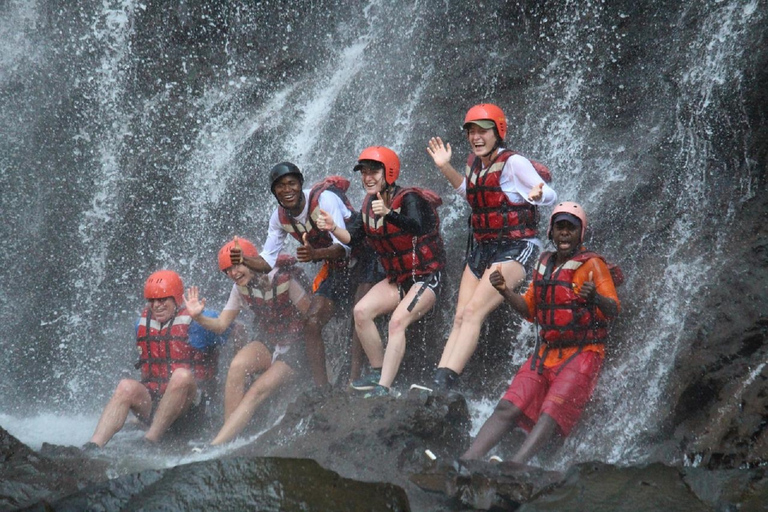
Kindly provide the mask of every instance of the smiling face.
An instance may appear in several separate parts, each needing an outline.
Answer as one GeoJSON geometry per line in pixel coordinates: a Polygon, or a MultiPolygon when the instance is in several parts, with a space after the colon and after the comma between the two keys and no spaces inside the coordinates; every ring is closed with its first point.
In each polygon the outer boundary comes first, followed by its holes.
{"type": "Polygon", "coordinates": [[[577,251],[580,245],[580,241],[581,226],[576,225],[568,220],[558,220],[552,227],[552,240],[557,251],[558,260],[567,259],[577,251]]]}
{"type": "Polygon", "coordinates": [[[362,186],[365,190],[366,194],[373,195],[383,191],[386,186],[383,167],[374,168],[374,166],[364,166],[360,169],[362,186]]]}
{"type": "Polygon", "coordinates": [[[176,304],[173,297],[164,297],[166,298],[152,299],[148,299],[150,310],[153,318],[162,324],[168,321],[172,317],[176,310],[176,304]]]}
{"type": "Polygon", "coordinates": [[[275,183],[273,191],[279,203],[285,208],[292,211],[300,211],[303,206],[303,201],[302,182],[296,175],[289,174],[282,177],[275,183]]]}
{"type": "Polygon", "coordinates": [[[245,286],[254,278],[254,274],[249,268],[242,264],[240,264],[231,266],[224,270],[225,274],[236,284],[239,286],[245,286]]]}
{"type": "Polygon", "coordinates": [[[483,158],[487,158],[495,148],[498,140],[494,129],[492,128],[486,129],[474,123],[470,123],[467,127],[467,135],[471,150],[477,156],[483,158]]]}

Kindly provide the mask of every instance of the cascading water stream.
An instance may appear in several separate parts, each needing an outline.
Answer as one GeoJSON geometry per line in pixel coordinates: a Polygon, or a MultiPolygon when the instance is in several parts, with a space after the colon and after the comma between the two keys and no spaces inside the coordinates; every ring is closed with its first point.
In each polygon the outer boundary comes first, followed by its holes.
{"type": "MultiPolygon", "coordinates": [[[[704,0],[678,12],[680,19],[664,18],[667,11],[654,12],[671,31],[698,10],[699,37],[687,45],[659,36],[652,62],[637,62],[640,10],[611,7],[602,2],[561,2],[543,7],[504,7],[507,19],[490,13],[482,26],[508,25],[506,41],[470,31],[474,12],[460,3],[373,1],[361,9],[307,7],[330,17],[315,20],[289,11],[286,23],[272,21],[270,38],[255,51],[262,28],[273,13],[263,6],[198,7],[209,16],[200,25],[221,27],[222,35],[185,43],[187,51],[207,49],[182,62],[175,71],[140,80],[144,69],[161,69],[162,53],[182,52],[171,12],[162,15],[145,4],[124,0],[91,5],[88,1],[58,13],[44,2],[1,6],[0,36],[9,43],[0,50],[1,99],[14,99],[12,83],[24,82],[28,97],[43,98],[47,89],[25,75],[25,62],[52,75],[55,43],[67,40],[71,80],[44,86],[63,89],[57,100],[78,113],[51,115],[0,104],[6,141],[0,143],[2,208],[15,212],[3,232],[1,297],[10,309],[0,314],[10,336],[1,338],[4,365],[14,369],[0,381],[5,396],[19,388],[33,391],[13,404],[6,397],[0,425],[17,424],[28,404],[44,411],[72,407],[95,414],[132,360],[131,329],[141,304],[139,293],[145,273],[165,265],[178,269],[188,284],[200,284],[210,307],[222,308],[229,285],[215,267],[215,250],[234,233],[262,243],[274,201],[264,180],[269,167],[280,160],[292,160],[304,169],[309,183],[331,173],[351,177],[350,199],[359,205],[363,194],[350,168],[362,148],[383,143],[399,151],[403,165],[402,181],[439,190],[445,202],[440,211],[454,273],[463,255],[467,208],[451,191],[424,151],[429,137],[437,134],[452,142],[454,165],[460,169],[468,149],[458,130],[468,105],[491,100],[505,107],[510,123],[509,146],[551,167],[560,200],[580,200],[590,214],[595,249],[621,264],[629,278],[620,293],[628,314],[617,328],[618,352],[607,361],[595,399],[584,422],[550,461],[559,468],[587,458],[622,463],[641,462],[646,452],[645,436],[654,434],[667,410],[663,393],[681,342],[684,320],[706,282],[698,279],[725,258],[725,236],[699,237],[713,210],[722,224],[732,219],[734,205],[753,196],[756,184],[732,162],[711,163],[722,158],[710,139],[723,122],[723,92],[741,87],[741,61],[765,15],[759,0],[747,2],[704,0]],[[14,266],[28,239],[62,232],[60,245],[51,244],[67,264],[49,270],[63,282],[50,311],[42,305],[52,298],[19,291],[29,267],[14,266]],[[38,126],[14,127],[16,117],[61,123],[66,141],[38,158],[57,162],[67,152],[63,168],[13,160],[18,152],[35,153],[24,141],[38,126]],[[46,207],[27,198],[30,183],[16,183],[13,173],[28,172],[32,181],[44,181],[55,168],[72,187],[48,191],[62,211],[55,220],[32,215],[27,223],[20,216],[46,207]],[[26,337],[18,319],[22,308],[40,308],[39,322],[26,337]],[[153,23],[177,35],[146,50],[153,23]],[[68,18],[71,35],[54,32],[49,22],[68,18]],[[31,361],[45,368],[38,379],[19,368],[31,361]],[[30,34],[39,25],[53,31],[39,42],[30,34]],[[718,172],[734,175],[735,184],[724,187],[718,172]],[[399,12],[395,38],[387,12],[399,12]],[[665,165],[656,170],[641,161],[647,157],[665,165]],[[213,70],[206,75],[195,68],[202,60],[213,70]],[[642,206],[642,218],[634,218],[631,208],[642,206]],[[673,78],[657,78],[656,65],[673,78]],[[645,215],[663,209],[665,218],[645,215]]],[[[455,299],[446,299],[431,351],[435,363],[450,327],[455,299]]],[[[509,368],[515,368],[528,356],[533,329],[525,326],[510,356],[509,368]]],[[[475,403],[476,429],[498,397],[479,394],[475,403]]],[[[750,130],[737,118],[734,139],[743,140],[750,130]]],[[[178,14],[182,29],[195,16],[178,14]]],[[[333,350],[344,348],[347,339],[337,339],[333,350]]],[[[513,370],[495,379],[510,380],[513,370]]]]}

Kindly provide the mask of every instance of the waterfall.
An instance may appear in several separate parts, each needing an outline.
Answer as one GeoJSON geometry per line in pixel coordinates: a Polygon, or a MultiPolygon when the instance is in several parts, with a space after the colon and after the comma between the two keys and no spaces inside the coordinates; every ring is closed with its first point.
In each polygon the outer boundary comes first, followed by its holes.
{"type": "MultiPolygon", "coordinates": [[[[4,224],[0,229],[2,321],[2,409],[18,415],[51,410],[92,411],[102,406],[120,376],[131,375],[133,323],[140,310],[143,278],[164,266],[179,271],[186,283],[200,285],[210,307],[223,308],[229,286],[216,267],[215,252],[233,233],[263,243],[274,202],[265,179],[270,166],[285,159],[299,164],[311,182],[334,173],[354,179],[349,196],[357,206],[363,197],[351,168],[363,147],[381,144],[397,150],[403,163],[402,183],[433,187],[446,200],[440,211],[450,260],[444,297],[426,350],[437,362],[450,326],[464,247],[467,206],[454,195],[425,152],[427,140],[437,134],[452,143],[454,165],[460,169],[468,150],[460,130],[466,108],[481,101],[498,103],[509,117],[509,146],[551,167],[560,199],[581,201],[590,216],[589,246],[620,264],[629,278],[619,292],[625,308],[595,396],[583,423],[556,453],[556,465],[593,458],[610,462],[643,460],[646,446],[669,411],[664,395],[678,350],[686,343],[685,320],[695,310],[710,273],[726,262],[727,227],[741,203],[757,194],[758,180],[743,97],[750,49],[764,37],[765,1],[694,0],[680,5],[600,1],[490,2],[487,9],[454,1],[373,0],[358,7],[330,1],[303,2],[298,6],[243,2],[220,4],[192,1],[163,7],[132,0],[81,1],[63,6],[40,0],[0,3],[0,183],[4,224]]],[[[523,327],[504,367],[477,397],[487,408],[531,349],[532,328],[523,327]]]]}

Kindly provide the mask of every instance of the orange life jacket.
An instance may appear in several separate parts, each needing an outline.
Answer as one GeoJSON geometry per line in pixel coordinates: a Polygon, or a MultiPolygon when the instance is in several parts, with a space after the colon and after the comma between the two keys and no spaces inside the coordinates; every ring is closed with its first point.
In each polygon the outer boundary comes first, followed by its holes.
{"type": "Polygon", "coordinates": [[[214,385],[218,363],[218,350],[214,348],[205,351],[196,349],[189,344],[189,329],[192,319],[184,307],[177,311],[174,317],[162,326],[152,318],[148,307],[142,313],[137,332],[137,344],[141,352],[139,362],[142,377],[141,381],[154,396],[163,396],[173,371],[179,368],[185,368],[191,370],[204,391],[211,391],[210,387],[214,385]]]}
{"type": "MultiPolygon", "coordinates": [[[[537,236],[538,210],[536,206],[528,203],[512,203],[500,185],[501,176],[506,160],[518,153],[506,149],[499,152],[488,167],[483,170],[481,159],[470,153],[465,170],[466,180],[466,197],[472,209],[471,224],[475,239],[479,242],[506,239],[522,239],[537,236]]],[[[542,164],[530,161],[545,182],[551,181],[550,171],[542,164]]]]}
{"type": "Polygon", "coordinates": [[[374,215],[372,205],[375,196],[368,194],[364,200],[361,212],[364,230],[372,247],[378,255],[390,281],[401,283],[414,276],[431,274],[442,269],[445,264],[444,247],[439,228],[439,219],[436,209],[442,202],[441,198],[432,191],[415,187],[400,188],[396,191],[389,208],[394,211],[399,212],[405,194],[413,193],[417,194],[427,201],[432,208],[436,221],[435,228],[430,232],[419,236],[415,236],[386,221],[384,217],[374,215]]]}

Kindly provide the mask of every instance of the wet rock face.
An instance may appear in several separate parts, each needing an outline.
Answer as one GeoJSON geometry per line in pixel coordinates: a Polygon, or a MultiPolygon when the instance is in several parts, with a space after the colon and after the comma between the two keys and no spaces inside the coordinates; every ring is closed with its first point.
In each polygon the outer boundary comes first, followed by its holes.
{"type": "Polygon", "coordinates": [[[80,457],[78,449],[59,451],[57,457],[53,459],[37,453],[25,446],[0,427],[0,510],[12,510],[43,499],[54,499],[71,493],[90,483],[106,479],[106,465],[103,461],[84,460],[80,457]],[[73,459],[72,454],[76,455],[73,459]]]}

